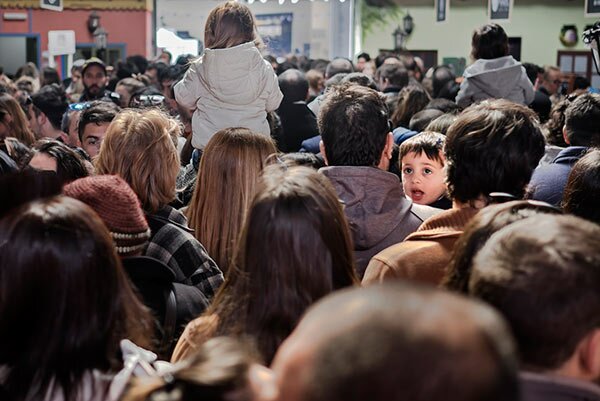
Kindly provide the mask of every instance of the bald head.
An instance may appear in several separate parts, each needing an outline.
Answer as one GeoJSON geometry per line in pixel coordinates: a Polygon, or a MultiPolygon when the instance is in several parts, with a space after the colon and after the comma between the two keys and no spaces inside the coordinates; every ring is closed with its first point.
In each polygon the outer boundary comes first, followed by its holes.
{"type": "Polygon", "coordinates": [[[350,73],[354,72],[354,68],[352,63],[350,60],[343,58],[335,58],[327,65],[325,73],[325,78],[328,79],[339,73],[350,73]]]}
{"type": "Polygon", "coordinates": [[[516,377],[512,342],[504,325],[496,313],[486,306],[437,290],[400,284],[339,292],[328,297],[311,309],[277,353],[273,366],[278,376],[282,401],[346,401],[359,400],[390,401],[401,400],[422,401],[513,400],[517,394],[516,377]]]}
{"type": "Polygon", "coordinates": [[[309,85],[304,73],[296,69],[288,69],[278,76],[278,80],[279,86],[284,96],[283,103],[290,103],[307,100],[309,85]]]}

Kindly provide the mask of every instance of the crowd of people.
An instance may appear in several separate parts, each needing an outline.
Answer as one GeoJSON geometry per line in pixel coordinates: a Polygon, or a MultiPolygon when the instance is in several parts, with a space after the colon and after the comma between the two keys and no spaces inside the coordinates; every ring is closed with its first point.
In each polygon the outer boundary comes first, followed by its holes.
{"type": "Polygon", "coordinates": [[[459,78],[448,65],[425,69],[421,60],[407,53],[324,60],[290,57],[283,61],[267,56],[250,9],[234,0],[214,7],[205,24],[205,50],[200,58],[181,57],[174,62],[166,51],[153,61],[135,55],[113,67],[96,58],[74,62],[69,79],[62,81],[54,69],[25,64],[14,76],[0,75],[0,399],[14,401],[353,401],[475,401],[600,400],[600,149],[600,98],[582,77],[565,93],[560,69],[517,62],[510,54],[505,29],[490,23],[473,31],[471,64],[459,78]]]}

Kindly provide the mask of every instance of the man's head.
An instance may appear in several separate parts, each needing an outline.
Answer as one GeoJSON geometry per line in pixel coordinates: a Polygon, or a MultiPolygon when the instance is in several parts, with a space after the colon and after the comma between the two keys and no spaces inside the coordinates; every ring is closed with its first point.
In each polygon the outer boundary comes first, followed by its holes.
{"type": "Polygon", "coordinates": [[[542,80],[543,78],[544,69],[535,64],[531,63],[522,63],[522,64],[531,83],[532,83],[535,87],[538,82],[538,80],[542,80]]]}
{"type": "Polygon", "coordinates": [[[577,97],[567,108],[565,112],[565,125],[563,131],[563,136],[566,143],[572,146],[600,146],[600,95],[594,94],[586,93],[577,97]]]}
{"type": "Polygon", "coordinates": [[[408,85],[409,79],[408,71],[403,64],[399,63],[395,63],[391,64],[384,64],[378,68],[376,74],[380,91],[391,87],[399,90],[403,88],[408,85]]]}
{"type": "Polygon", "coordinates": [[[332,87],[328,92],[320,108],[318,119],[318,123],[322,138],[321,150],[329,166],[368,166],[386,168],[382,165],[391,158],[393,143],[390,125],[388,121],[388,111],[384,97],[375,90],[362,86],[347,84],[332,87]]]}
{"type": "Polygon", "coordinates": [[[56,172],[61,185],[89,175],[85,160],[76,152],[63,143],[55,140],[47,139],[43,139],[38,141],[34,144],[32,156],[28,164],[33,169],[45,171],[52,171],[56,172]]]}
{"type": "Polygon", "coordinates": [[[328,79],[339,73],[349,73],[354,72],[354,68],[352,62],[345,58],[335,58],[327,65],[325,73],[325,79],[328,79]]]}
{"type": "Polygon", "coordinates": [[[305,101],[308,95],[309,84],[303,72],[296,69],[289,69],[278,76],[279,86],[284,96],[283,99],[283,103],[292,103],[298,101],[305,101]]]}
{"type": "Polygon", "coordinates": [[[358,53],[357,59],[356,70],[361,73],[364,69],[366,65],[371,59],[369,54],[364,52],[363,52],[359,54],[358,53]]]}
{"type": "Polygon", "coordinates": [[[470,107],[461,114],[448,130],[445,148],[447,179],[449,194],[452,199],[464,203],[470,203],[487,196],[492,192],[504,192],[512,194],[518,198],[522,198],[532,173],[544,153],[545,142],[535,115],[529,108],[504,100],[485,101],[470,107]]]}
{"type": "Polygon", "coordinates": [[[590,222],[571,216],[540,215],[516,222],[495,233],[474,258],[469,286],[469,293],[486,301],[503,314],[512,328],[519,350],[521,362],[527,370],[564,373],[567,368],[570,375],[582,379],[599,381],[600,377],[600,299],[600,227],[590,222]]]}
{"type": "Polygon", "coordinates": [[[95,101],[82,111],[79,118],[78,131],[80,141],[83,149],[87,152],[90,157],[94,158],[98,154],[102,142],[104,138],[109,125],[121,109],[111,102],[99,101],[95,101]]]}
{"type": "Polygon", "coordinates": [[[389,401],[403,400],[420,401],[496,401],[517,399],[516,366],[512,341],[506,327],[496,312],[480,303],[434,289],[403,284],[395,284],[342,291],[324,299],[311,308],[279,350],[272,365],[277,377],[281,401],[352,401],[356,400],[389,401]]]}
{"type": "Polygon", "coordinates": [[[31,96],[33,107],[30,108],[30,119],[35,117],[35,124],[31,124],[32,128],[36,130],[35,135],[38,137],[49,137],[63,141],[66,139],[66,134],[60,135],[62,117],[68,107],[66,95],[63,89],[56,84],[44,86],[37,92],[31,96]]]}
{"type": "Polygon", "coordinates": [[[100,98],[102,97],[108,81],[106,66],[99,58],[91,58],[86,61],[82,69],[82,77],[85,90],[91,98],[100,98]]]}
{"type": "Polygon", "coordinates": [[[549,66],[545,66],[541,84],[551,95],[556,94],[561,84],[561,70],[557,67],[549,66]]]}

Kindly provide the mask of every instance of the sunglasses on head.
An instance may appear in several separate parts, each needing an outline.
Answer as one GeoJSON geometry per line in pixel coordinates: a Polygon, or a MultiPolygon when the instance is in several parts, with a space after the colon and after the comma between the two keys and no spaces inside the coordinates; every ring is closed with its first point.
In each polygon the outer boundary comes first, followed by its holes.
{"type": "Polygon", "coordinates": [[[69,105],[69,110],[74,111],[81,111],[86,109],[90,107],[91,103],[89,102],[83,102],[79,103],[73,103],[69,105]]]}
{"type": "Polygon", "coordinates": [[[164,95],[139,95],[141,96],[133,97],[132,104],[139,107],[139,106],[143,107],[156,106],[162,105],[165,99],[164,95]]]}

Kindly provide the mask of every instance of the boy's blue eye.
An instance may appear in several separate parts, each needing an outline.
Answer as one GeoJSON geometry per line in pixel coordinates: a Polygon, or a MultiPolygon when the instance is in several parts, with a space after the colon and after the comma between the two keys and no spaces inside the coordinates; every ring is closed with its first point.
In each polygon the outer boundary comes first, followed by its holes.
{"type": "Polygon", "coordinates": [[[403,173],[406,174],[412,174],[413,171],[412,168],[407,167],[403,169],[403,173]]]}
{"type": "Polygon", "coordinates": [[[427,168],[425,168],[424,171],[425,174],[428,175],[432,174],[434,172],[431,169],[427,168]]]}

